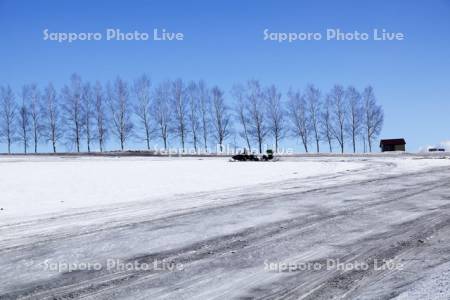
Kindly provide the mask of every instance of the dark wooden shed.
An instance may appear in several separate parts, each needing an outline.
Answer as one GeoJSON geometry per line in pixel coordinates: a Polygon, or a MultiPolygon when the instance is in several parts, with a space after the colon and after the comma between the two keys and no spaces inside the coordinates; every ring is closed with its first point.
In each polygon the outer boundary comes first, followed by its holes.
{"type": "Polygon", "coordinates": [[[382,152],[393,151],[405,151],[405,147],[406,143],[405,139],[401,138],[399,139],[382,139],[380,142],[380,147],[382,152]]]}

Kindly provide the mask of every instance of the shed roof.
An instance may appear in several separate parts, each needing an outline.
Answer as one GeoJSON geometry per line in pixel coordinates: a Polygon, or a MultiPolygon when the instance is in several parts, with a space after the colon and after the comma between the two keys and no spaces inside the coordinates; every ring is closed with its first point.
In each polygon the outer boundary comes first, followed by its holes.
{"type": "Polygon", "coordinates": [[[406,143],[405,139],[401,138],[397,139],[382,139],[380,142],[380,146],[385,145],[406,145],[406,143]]]}

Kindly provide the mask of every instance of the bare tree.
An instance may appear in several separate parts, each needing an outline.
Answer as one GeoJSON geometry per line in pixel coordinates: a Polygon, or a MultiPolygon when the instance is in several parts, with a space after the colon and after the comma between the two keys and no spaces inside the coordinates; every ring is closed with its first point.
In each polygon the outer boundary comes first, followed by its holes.
{"type": "Polygon", "coordinates": [[[77,74],[73,74],[71,77],[71,82],[70,86],[65,86],[62,91],[64,99],[64,105],[65,119],[67,122],[66,126],[69,131],[67,137],[72,144],[75,144],[77,152],[80,152],[80,148],[81,142],[83,125],[82,102],[82,86],[81,77],[77,74]]]}
{"type": "Polygon", "coordinates": [[[137,103],[134,108],[135,112],[139,119],[142,129],[144,132],[144,138],[146,142],[147,149],[150,149],[150,142],[152,133],[150,112],[151,106],[151,99],[150,94],[151,84],[150,80],[146,75],[142,75],[141,77],[134,82],[134,91],[137,99],[137,103]]]}
{"type": "Polygon", "coordinates": [[[362,130],[361,135],[362,140],[363,144],[363,153],[366,153],[367,151],[366,133],[362,130]]]}
{"type": "Polygon", "coordinates": [[[357,137],[361,134],[362,122],[362,113],[361,96],[359,92],[353,86],[347,87],[346,96],[348,108],[348,112],[347,117],[348,117],[347,128],[346,128],[348,136],[350,136],[352,140],[352,145],[354,154],[356,151],[356,141],[357,137]]]}
{"type": "Polygon", "coordinates": [[[375,95],[372,87],[370,85],[364,89],[362,98],[363,98],[364,125],[366,133],[366,139],[369,147],[369,151],[372,152],[372,142],[380,133],[382,129],[384,118],[384,114],[381,106],[377,105],[375,95]]]}
{"type": "Polygon", "coordinates": [[[214,125],[215,133],[216,140],[220,148],[220,152],[224,151],[223,150],[223,143],[230,134],[230,123],[231,117],[228,111],[228,107],[226,106],[225,101],[223,95],[224,93],[217,86],[212,89],[212,120],[214,125]]]}
{"type": "Polygon", "coordinates": [[[100,152],[103,152],[105,143],[106,142],[108,130],[107,129],[107,112],[106,108],[105,97],[102,87],[101,83],[97,81],[94,90],[95,105],[94,114],[94,118],[96,130],[96,135],[99,146],[100,152]]]}
{"type": "Polygon", "coordinates": [[[208,152],[208,142],[210,122],[209,111],[210,113],[210,93],[204,81],[200,81],[198,84],[198,89],[200,100],[200,108],[202,136],[203,140],[204,147],[206,152],[208,152]]]}
{"type": "Polygon", "coordinates": [[[306,89],[306,95],[305,95],[307,103],[308,110],[310,122],[314,136],[316,144],[316,150],[319,154],[320,150],[320,146],[319,145],[321,137],[320,136],[320,117],[321,111],[320,90],[312,85],[308,85],[306,89]]]}
{"type": "Polygon", "coordinates": [[[176,120],[175,133],[179,136],[182,149],[183,153],[185,150],[185,142],[187,134],[188,127],[187,126],[187,109],[188,107],[185,87],[183,82],[180,78],[172,82],[172,106],[174,110],[174,115],[176,120]]]}
{"type": "Polygon", "coordinates": [[[26,154],[28,152],[29,140],[31,133],[30,120],[29,105],[28,100],[29,102],[30,87],[29,85],[25,85],[22,89],[22,102],[19,108],[19,128],[20,126],[19,134],[20,138],[23,143],[24,149],[24,153],[26,154]]]}
{"type": "Polygon", "coordinates": [[[295,92],[290,90],[288,94],[289,102],[289,115],[292,125],[292,130],[295,136],[301,138],[305,151],[308,152],[309,139],[311,132],[311,128],[310,121],[308,117],[308,111],[307,104],[305,100],[303,95],[299,92],[295,92]]]}
{"type": "Polygon", "coordinates": [[[118,77],[115,81],[113,86],[108,85],[108,100],[111,112],[112,126],[113,131],[118,138],[120,143],[121,150],[124,150],[126,141],[129,139],[132,134],[133,130],[133,124],[131,118],[131,107],[129,99],[129,90],[128,85],[125,81],[118,77]]]}
{"type": "Polygon", "coordinates": [[[196,153],[198,151],[197,147],[199,138],[198,136],[201,128],[201,103],[199,89],[195,82],[191,82],[188,87],[187,91],[188,107],[188,118],[190,129],[192,136],[194,148],[196,153]]]}
{"type": "Polygon", "coordinates": [[[275,143],[275,152],[278,152],[279,144],[285,133],[285,112],[281,98],[283,98],[281,94],[273,84],[266,91],[266,109],[269,123],[268,127],[271,134],[274,139],[275,143]]]}
{"type": "Polygon", "coordinates": [[[332,111],[331,98],[328,94],[324,103],[321,119],[321,131],[329,146],[329,150],[331,154],[332,150],[332,140],[334,139],[333,135],[332,126],[333,126],[332,121],[332,111]]]}
{"type": "Polygon", "coordinates": [[[93,138],[93,128],[95,109],[95,105],[93,91],[91,86],[88,82],[83,86],[82,95],[82,106],[83,128],[83,133],[86,139],[87,151],[91,153],[91,146],[93,138]]]}
{"type": "Polygon", "coordinates": [[[249,129],[249,133],[258,144],[259,153],[262,153],[262,149],[265,137],[267,136],[268,132],[264,107],[264,94],[261,88],[259,81],[255,80],[250,80],[248,83],[248,93],[247,98],[248,102],[249,122],[250,127],[249,129]]]}
{"type": "Polygon", "coordinates": [[[159,84],[155,91],[155,96],[154,111],[154,115],[159,128],[160,136],[163,141],[165,150],[169,149],[168,148],[168,143],[170,130],[170,126],[172,121],[172,116],[170,108],[170,95],[171,83],[168,81],[159,84]]]}
{"type": "Polygon", "coordinates": [[[6,86],[1,88],[0,93],[1,98],[0,101],[0,137],[7,142],[7,150],[10,155],[11,151],[11,144],[15,141],[16,135],[16,129],[17,131],[15,120],[17,113],[17,106],[15,100],[15,96],[10,86],[6,86]]]}
{"type": "Polygon", "coordinates": [[[340,85],[335,85],[331,91],[329,96],[331,101],[332,109],[332,121],[333,119],[332,128],[332,132],[334,137],[338,142],[341,149],[341,153],[344,153],[345,135],[346,110],[345,97],[345,93],[344,88],[340,85]]]}
{"type": "Polygon", "coordinates": [[[31,129],[32,135],[34,148],[34,152],[37,153],[38,149],[38,145],[41,138],[43,132],[42,115],[42,110],[43,110],[41,101],[42,97],[35,83],[29,86],[29,91],[28,95],[29,99],[28,103],[29,103],[28,111],[30,115],[30,120],[32,131],[31,129]]]}
{"type": "Polygon", "coordinates": [[[245,141],[247,145],[249,151],[251,152],[250,134],[249,131],[250,126],[250,122],[248,114],[247,100],[245,94],[245,88],[241,85],[234,85],[232,89],[232,94],[235,100],[236,104],[236,113],[242,128],[240,135],[245,141]]]}
{"type": "Polygon", "coordinates": [[[52,146],[53,152],[56,153],[56,147],[57,143],[62,136],[60,112],[56,92],[51,82],[45,89],[44,94],[44,116],[45,120],[46,136],[47,140],[51,142],[52,146]]]}

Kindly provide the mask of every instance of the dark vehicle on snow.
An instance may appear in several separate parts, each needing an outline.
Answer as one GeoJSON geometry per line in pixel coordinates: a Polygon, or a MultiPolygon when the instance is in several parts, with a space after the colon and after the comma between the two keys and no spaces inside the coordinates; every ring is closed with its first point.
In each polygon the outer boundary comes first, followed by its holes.
{"type": "Polygon", "coordinates": [[[265,154],[261,157],[256,156],[258,155],[252,154],[248,154],[245,149],[243,153],[232,156],[232,160],[235,161],[266,161],[273,160],[274,158],[273,151],[271,150],[267,150],[265,154]]]}

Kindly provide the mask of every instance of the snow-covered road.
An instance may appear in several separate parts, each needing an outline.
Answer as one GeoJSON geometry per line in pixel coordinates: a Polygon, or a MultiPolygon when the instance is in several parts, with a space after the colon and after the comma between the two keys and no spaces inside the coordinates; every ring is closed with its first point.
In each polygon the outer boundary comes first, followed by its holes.
{"type": "Polygon", "coordinates": [[[69,298],[116,299],[229,299],[237,298],[329,299],[333,296],[340,298],[380,299],[396,297],[400,299],[448,299],[450,295],[448,274],[450,257],[450,159],[423,158],[416,156],[315,157],[291,158],[275,163],[230,163],[223,159],[189,160],[122,159],[119,169],[124,169],[125,176],[110,177],[107,185],[94,171],[117,171],[107,159],[69,159],[59,161],[54,159],[3,159],[2,169],[16,174],[31,163],[33,170],[54,179],[30,177],[35,185],[20,188],[15,181],[5,177],[1,179],[0,206],[7,208],[0,215],[0,298],[62,299],[69,298]],[[74,205],[75,198],[63,185],[70,177],[62,176],[69,170],[74,174],[84,174],[97,183],[83,183],[83,175],[75,175],[82,189],[75,195],[91,199],[74,205]],[[146,167],[158,170],[158,163],[168,176],[142,180],[146,167]],[[34,190],[35,195],[29,213],[23,195],[32,195],[34,190]],[[65,193],[70,206],[53,208],[65,193]],[[172,182],[154,196],[151,191],[165,184],[168,179],[172,182]],[[47,190],[53,186],[56,194],[49,200],[47,190]],[[209,176],[197,175],[200,167],[209,176]],[[172,170],[181,170],[178,175],[171,176],[172,170]],[[39,210],[39,201],[43,201],[45,209],[39,210]],[[246,175],[236,181],[235,174],[246,175]],[[134,196],[127,200],[127,191],[134,196]]]}

